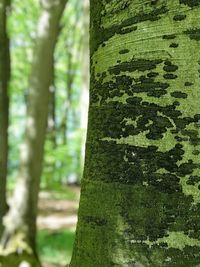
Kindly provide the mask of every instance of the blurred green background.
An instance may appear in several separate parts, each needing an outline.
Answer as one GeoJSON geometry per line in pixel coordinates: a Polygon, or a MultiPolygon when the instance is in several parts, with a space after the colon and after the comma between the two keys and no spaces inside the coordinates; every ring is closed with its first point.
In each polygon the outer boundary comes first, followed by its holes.
{"type": "MultiPolygon", "coordinates": [[[[83,1],[69,0],[62,19],[62,29],[58,41],[54,57],[55,65],[53,86],[51,99],[52,103],[52,110],[49,116],[47,136],[45,146],[45,151],[44,164],[39,201],[38,234],[37,239],[39,256],[40,256],[44,266],[64,266],[69,263],[72,251],[76,221],[80,187],[80,180],[82,175],[83,165],[85,139],[87,123],[88,90],[89,70],[83,59],[88,57],[88,32],[89,15],[84,9],[83,1]],[[52,225],[58,225],[54,228],[52,225]]],[[[36,33],[38,21],[41,11],[39,1],[33,0],[26,1],[16,0],[12,0],[12,7],[8,19],[11,53],[12,74],[9,93],[10,99],[9,155],[8,168],[8,196],[10,196],[15,186],[19,166],[20,152],[20,147],[24,136],[28,86],[32,60],[34,56],[33,49],[36,39],[36,33]]]]}

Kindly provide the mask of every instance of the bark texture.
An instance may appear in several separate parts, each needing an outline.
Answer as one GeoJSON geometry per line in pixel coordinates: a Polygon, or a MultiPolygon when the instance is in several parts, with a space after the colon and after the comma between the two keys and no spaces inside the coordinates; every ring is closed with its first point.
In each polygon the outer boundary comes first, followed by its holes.
{"type": "Polygon", "coordinates": [[[5,1],[6,0],[1,0],[0,3],[0,237],[2,232],[2,219],[6,212],[6,186],[7,166],[8,144],[8,121],[9,105],[8,88],[10,76],[10,60],[9,43],[9,39],[7,31],[7,14],[9,10],[10,2],[9,0],[5,1]]]}
{"type": "Polygon", "coordinates": [[[132,0],[91,0],[91,79],[89,121],[84,175],[81,195],[78,224],[73,255],[70,267],[109,267],[114,266],[129,267],[173,267],[200,266],[200,196],[199,192],[200,176],[200,107],[199,103],[200,93],[199,87],[200,81],[200,29],[199,25],[200,1],[182,0],[156,1],[132,0]]]}
{"type": "Polygon", "coordinates": [[[66,4],[67,0],[51,1],[53,0],[44,0],[40,2],[43,10],[38,25],[38,36],[34,54],[27,107],[27,118],[25,134],[25,141],[22,147],[21,156],[21,162],[19,176],[9,212],[4,219],[5,230],[3,234],[1,251],[3,267],[10,266],[8,260],[13,257],[12,267],[18,266],[18,261],[24,259],[29,262],[29,266],[36,267],[39,263],[29,255],[36,255],[36,246],[35,242],[36,232],[36,222],[38,195],[42,165],[44,144],[48,117],[48,107],[50,91],[49,89],[52,81],[53,59],[54,51],[60,28],[60,20],[66,4]]]}

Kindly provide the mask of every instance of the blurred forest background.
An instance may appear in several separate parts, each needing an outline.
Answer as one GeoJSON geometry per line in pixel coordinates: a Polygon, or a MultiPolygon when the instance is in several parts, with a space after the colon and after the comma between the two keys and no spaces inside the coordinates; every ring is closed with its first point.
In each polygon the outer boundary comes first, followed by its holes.
{"type": "MultiPolygon", "coordinates": [[[[88,32],[89,18],[89,0],[80,1],[78,0],[69,0],[65,8],[61,21],[61,30],[57,40],[56,48],[54,54],[54,66],[52,72],[52,84],[50,88],[50,95],[48,121],[45,144],[45,151],[39,198],[39,214],[37,220],[38,231],[37,238],[38,253],[44,267],[65,266],[70,260],[74,238],[74,234],[77,218],[77,212],[80,188],[80,180],[82,175],[84,158],[85,141],[87,122],[88,101],[89,67],[89,40],[88,32]]],[[[20,164],[20,153],[24,153],[22,145],[25,133],[26,113],[28,105],[27,99],[32,62],[35,56],[34,51],[34,46],[37,38],[38,22],[41,12],[40,0],[28,0],[30,1],[13,0],[7,14],[8,33],[10,40],[11,68],[11,77],[9,85],[9,151],[8,162],[7,191],[8,203],[15,186],[20,164]]]]}

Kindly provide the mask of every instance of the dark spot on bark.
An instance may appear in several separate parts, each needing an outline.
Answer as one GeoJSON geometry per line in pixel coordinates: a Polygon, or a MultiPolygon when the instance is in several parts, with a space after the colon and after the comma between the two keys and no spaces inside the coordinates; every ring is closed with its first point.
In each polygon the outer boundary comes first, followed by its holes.
{"type": "Polygon", "coordinates": [[[170,66],[172,65],[172,62],[168,60],[167,59],[164,63],[165,65],[170,66]]]}
{"type": "Polygon", "coordinates": [[[131,98],[127,98],[126,101],[128,104],[133,105],[138,105],[142,100],[142,98],[138,97],[129,97],[131,98]]]}
{"type": "Polygon", "coordinates": [[[183,4],[188,6],[191,7],[199,6],[200,4],[200,0],[180,0],[180,4],[183,4]]]}
{"type": "Polygon", "coordinates": [[[180,192],[181,191],[180,178],[178,177],[174,174],[169,173],[161,174],[156,174],[156,173],[154,174],[149,176],[148,183],[148,184],[157,188],[161,192],[171,194],[176,192],[180,192]]]}
{"type": "Polygon", "coordinates": [[[156,72],[151,72],[146,75],[150,78],[154,78],[158,76],[160,74],[156,72]]]}
{"type": "Polygon", "coordinates": [[[176,65],[170,64],[168,64],[164,66],[163,69],[164,71],[169,72],[174,72],[178,70],[178,66],[176,65]]]}
{"type": "Polygon", "coordinates": [[[200,152],[199,150],[194,150],[192,153],[192,154],[197,156],[198,154],[199,156],[200,152]]]}
{"type": "Polygon", "coordinates": [[[179,167],[177,173],[179,176],[184,177],[187,175],[192,173],[194,169],[198,167],[198,165],[193,163],[192,160],[190,160],[186,163],[182,163],[179,167]]]}
{"type": "Polygon", "coordinates": [[[179,142],[189,141],[188,140],[188,138],[178,137],[180,136],[175,136],[175,139],[179,142]]]}
{"type": "Polygon", "coordinates": [[[186,17],[186,15],[180,14],[176,15],[173,17],[174,22],[175,21],[181,21],[185,19],[186,17]]]}
{"type": "Polygon", "coordinates": [[[126,62],[122,62],[122,63],[109,68],[109,72],[110,74],[114,74],[116,75],[123,71],[125,71],[132,72],[137,70],[140,71],[150,70],[155,69],[158,64],[162,63],[162,61],[161,59],[155,60],[135,59],[133,59],[131,60],[126,62]]]}
{"type": "Polygon", "coordinates": [[[171,43],[169,47],[172,48],[176,48],[180,45],[177,43],[171,43]]]}
{"type": "Polygon", "coordinates": [[[124,54],[129,53],[130,50],[128,49],[123,49],[119,51],[119,54],[124,54]]]}
{"type": "Polygon", "coordinates": [[[194,121],[196,122],[200,120],[200,114],[195,114],[194,117],[194,121]]]}
{"type": "Polygon", "coordinates": [[[151,2],[151,5],[154,5],[158,3],[158,0],[151,0],[150,4],[151,2]]]}
{"type": "Polygon", "coordinates": [[[176,37],[176,35],[174,34],[170,34],[168,35],[163,35],[163,37],[161,38],[166,39],[175,39],[176,37]]]}
{"type": "Polygon", "coordinates": [[[183,32],[188,35],[189,35],[190,39],[193,40],[200,41],[200,29],[199,29],[195,28],[197,29],[189,29],[183,32]]]}
{"type": "Polygon", "coordinates": [[[185,84],[183,84],[187,87],[192,86],[194,84],[190,82],[185,82],[185,84]]]}
{"type": "Polygon", "coordinates": [[[148,96],[161,97],[159,96],[164,95],[168,92],[166,90],[169,86],[169,84],[167,83],[157,82],[152,78],[148,78],[142,75],[136,83],[131,86],[130,91],[131,89],[133,93],[146,92],[148,96]]]}
{"type": "Polygon", "coordinates": [[[200,176],[190,176],[187,182],[188,185],[195,185],[200,182],[200,176]]]}
{"type": "Polygon", "coordinates": [[[93,224],[97,226],[105,226],[107,223],[106,219],[97,217],[95,216],[84,216],[83,218],[85,222],[89,224],[93,224]]]}
{"type": "Polygon", "coordinates": [[[133,31],[136,31],[137,30],[137,26],[131,26],[133,27],[129,27],[123,28],[117,31],[118,34],[125,34],[129,33],[133,31]]]}
{"type": "Polygon", "coordinates": [[[171,95],[173,97],[177,98],[181,98],[186,99],[187,98],[187,94],[180,91],[174,91],[176,92],[172,92],[171,95]]]}
{"type": "Polygon", "coordinates": [[[167,128],[171,128],[172,126],[172,125],[168,118],[160,116],[158,116],[152,120],[154,122],[148,127],[149,129],[149,133],[145,136],[149,139],[155,140],[160,139],[163,137],[163,132],[164,134],[167,130],[167,128]]]}
{"type": "Polygon", "coordinates": [[[164,78],[169,80],[172,79],[176,79],[178,76],[174,74],[170,73],[165,74],[163,76],[164,78]]]}
{"type": "Polygon", "coordinates": [[[181,131],[182,135],[184,136],[188,136],[189,138],[190,143],[194,146],[196,146],[200,144],[200,138],[198,137],[199,133],[199,131],[195,130],[187,130],[185,129],[181,131]]]}

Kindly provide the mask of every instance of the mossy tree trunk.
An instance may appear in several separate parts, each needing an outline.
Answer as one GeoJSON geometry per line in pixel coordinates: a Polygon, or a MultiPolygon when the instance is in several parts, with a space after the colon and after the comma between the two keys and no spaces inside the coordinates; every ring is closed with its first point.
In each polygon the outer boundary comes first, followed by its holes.
{"type": "Polygon", "coordinates": [[[8,125],[9,103],[8,88],[10,76],[10,59],[9,44],[9,40],[7,32],[7,16],[9,9],[10,5],[10,1],[1,0],[0,3],[0,237],[3,229],[2,226],[2,219],[5,214],[6,210],[6,185],[7,167],[8,145],[8,125]]]}
{"type": "MultiPolygon", "coordinates": [[[[60,20],[66,4],[67,0],[60,0],[56,1],[48,0],[42,0],[41,5],[43,10],[38,25],[38,33],[33,62],[32,67],[32,73],[30,79],[30,84],[27,108],[27,118],[25,134],[25,141],[22,147],[21,156],[21,160],[19,176],[12,200],[10,209],[4,220],[5,230],[2,237],[1,255],[3,255],[3,266],[10,266],[5,256],[15,255],[22,258],[25,256],[30,265],[35,267],[40,263],[36,263],[33,255],[36,255],[36,223],[38,196],[39,187],[42,168],[43,153],[46,130],[47,126],[49,97],[50,93],[49,89],[52,81],[52,68],[54,51],[57,39],[60,29],[60,20]]],[[[17,266],[18,262],[14,257],[12,266],[17,266]]]]}
{"type": "Polygon", "coordinates": [[[91,77],[89,125],[87,140],[86,157],[79,212],[79,218],[73,255],[70,267],[107,267],[116,266],[172,267],[200,266],[200,196],[199,192],[200,174],[200,89],[200,29],[199,25],[200,1],[180,0],[159,1],[129,0],[115,0],[107,1],[91,0],[91,77]]]}

